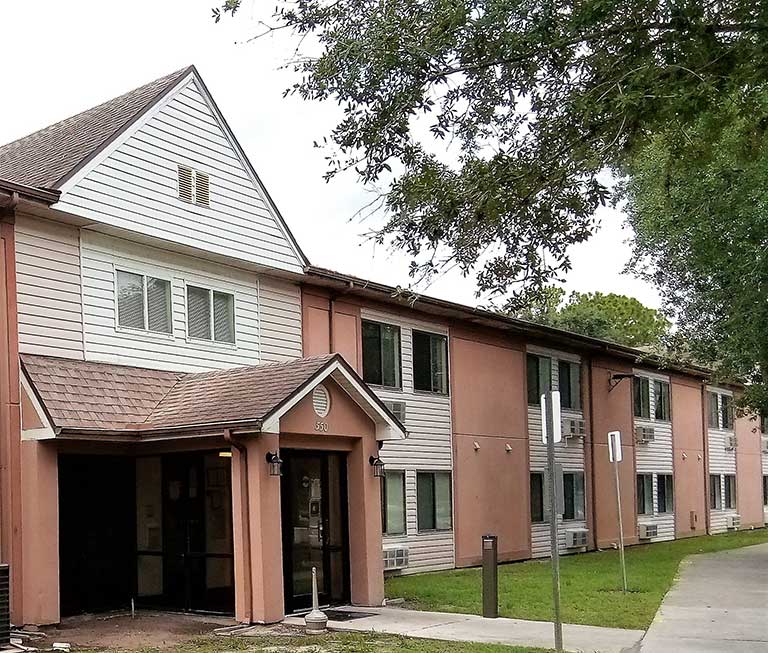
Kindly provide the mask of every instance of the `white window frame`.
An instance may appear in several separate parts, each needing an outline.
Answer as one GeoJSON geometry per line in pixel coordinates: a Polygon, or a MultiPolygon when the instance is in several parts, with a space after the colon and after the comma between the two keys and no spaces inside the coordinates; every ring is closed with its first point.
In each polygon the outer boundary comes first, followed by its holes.
{"type": "Polygon", "coordinates": [[[159,273],[145,269],[117,264],[113,264],[114,308],[114,326],[116,332],[120,332],[145,335],[156,338],[174,340],[173,289],[173,276],[163,273],[159,273]],[[118,273],[121,272],[142,276],[143,306],[145,328],[140,329],[119,324],[119,298],[118,273]],[[169,300],[169,317],[170,331],[166,332],[150,330],[148,326],[148,307],[146,278],[148,277],[164,281],[169,283],[170,296],[169,300]]]}
{"type": "Polygon", "coordinates": [[[187,342],[197,344],[213,345],[219,347],[234,349],[238,348],[237,319],[237,293],[232,290],[210,285],[203,282],[199,283],[194,280],[185,280],[184,285],[185,329],[185,338],[187,342]],[[209,307],[211,339],[197,338],[189,336],[189,322],[188,289],[189,286],[203,290],[209,291],[209,307]],[[213,296],[214,292],[232,296],[233,300],[233,328],[234,342],[221,341],[215,340],[213,302],[213,296]]]}

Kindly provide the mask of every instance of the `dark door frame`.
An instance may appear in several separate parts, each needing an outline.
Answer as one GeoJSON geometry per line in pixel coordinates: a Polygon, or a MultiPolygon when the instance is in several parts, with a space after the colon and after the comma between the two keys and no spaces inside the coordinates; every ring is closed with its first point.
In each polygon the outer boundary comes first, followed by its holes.
{"type": "MultiPolygon", "coordinates": [[[[286,489],[291,469],[291,459],[316,457],[322,460],[321,475],[321,495],[324,500],[322,504],[324,511],[322,518],[323,532],[330,532],[328,508],[326,504],[329,494],[328,461],[331,456],[337,456],[340,461],[340,489],[339,493],[342,541],[341,547],[342,561],[342,596],[333,602],[346,603],[350,599],[350,563],[347,452],[335,451],[281,448],[280,453],[284,462],[281,483],[281,526],[283,562],[284,599],[286,615],[312,607],[297,602],[293,592],[293,526],[291,517],[292,497],[286,489]]],[[[327,587],[331,587],[331,552],[338,551],[338,547],[331,547],[323,541],[323,571],[327,587]]],[[[328,605],[331,601],[330,596],[327,592],[319,596],[320,605],[328,605]]]]}

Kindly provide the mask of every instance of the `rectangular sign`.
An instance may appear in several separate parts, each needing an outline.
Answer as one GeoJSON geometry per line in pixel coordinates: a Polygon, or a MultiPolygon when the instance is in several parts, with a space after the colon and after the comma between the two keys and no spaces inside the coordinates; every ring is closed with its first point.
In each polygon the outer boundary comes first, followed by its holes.
{"type": "Polygon", "coordinates": [[[608,433],[608,442],[609,458],[610,462],[622,462],[621,431],[612,431],[608,433]]]}
{"type": "Polygon", "coordinates": [[[545,445],[548,439],[547,426],[547,405],[548,395],[551,396],[551,401],[552,405],[554,434],[553,443],[559,443],[562,438],[561,407],[559,391],[550,391],[542,394],[540,399],[541,403],[542,437],[542,441],[545,445]]]}

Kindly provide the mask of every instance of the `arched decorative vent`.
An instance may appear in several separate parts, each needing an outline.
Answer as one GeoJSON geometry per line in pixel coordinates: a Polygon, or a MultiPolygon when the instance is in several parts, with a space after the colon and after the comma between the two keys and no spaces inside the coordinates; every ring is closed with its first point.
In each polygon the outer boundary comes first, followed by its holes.
{"type": "Polygon", "coordinates": [[[320,417],[326,417],[330,410],[330,395],[327,389],[324,385],[318,385],[313,391],[312,396],[314,412],[320,417]]]}

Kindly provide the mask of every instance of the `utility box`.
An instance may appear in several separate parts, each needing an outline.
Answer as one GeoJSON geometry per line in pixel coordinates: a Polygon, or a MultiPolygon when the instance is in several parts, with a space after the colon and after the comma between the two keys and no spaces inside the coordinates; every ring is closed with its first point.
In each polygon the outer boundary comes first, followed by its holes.
{"type": "Polygon", "coordinates": [[[490,618],[498,618],[498,565],[497,536],[493,535],[484,535],[482,538],[482,571],[483,617],[490,618]]]}

